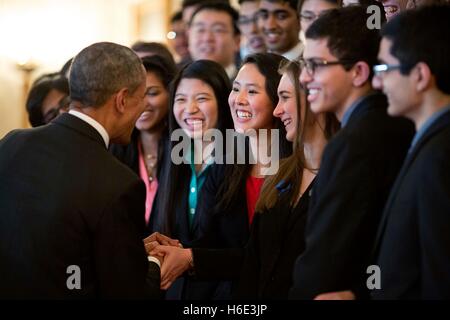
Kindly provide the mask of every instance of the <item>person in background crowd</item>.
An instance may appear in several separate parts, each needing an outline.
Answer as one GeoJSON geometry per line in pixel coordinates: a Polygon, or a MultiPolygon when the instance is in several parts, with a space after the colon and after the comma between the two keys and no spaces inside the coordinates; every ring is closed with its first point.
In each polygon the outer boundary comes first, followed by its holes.
{"type": "Polygon", "coordinates": [[[44,125],[48,123],[60,114],[68,111],[70,99],[69,98],[69,86],[68,79],[60,73],[51,73],[49,74],[44,74],[35,80],[28,94],[26,102],[26,109],[28,113],[28,118],[31,125],[33,127],[44,125]]]}
{"type": "Polygon", "coordinates": [[[341,7],[341,0],[299,0],[298,2],[297,11],[300,18],[300,30],[301,28],[300,36],[302,43],[305,43],[305,33],[310,25],[322,14],[330,10],[335,9],[341,7]]]}
{"type": "Polygon", "coordinates": [[[263,37],[257,23],[257,15],[259,8],[259,4],[260,0],[239,0],[240,9],[239,10],[239,17],[238,24],[243,37],[241,39],[241,54],[242,58],[249,54],[266,52],[266,48],[263,37]]]}
{"type": "Polygon", "coordinates": [[[178,10],[172,17],[170,21],[170,30],[167,36],[170,45],[172,49],[177,55],[176,61],[179,69],[191,61],[188,47],[187,28],[185,24],[182,19],[182,12],[178,10]]]}
{"type": "Polygon", "coordinates": [[[172,54],[165,44],[154,42],[145,42],[139,41],[134,43],[131,47],[132,50],[141,58],[148,56],[158,55],[163,57],[165,60],[170,61],[170,64],[175,64],[175,61],[172,54]]]}
{"type": "Polygon", "coordinates": [[[189,49],[191,56],[194,61],[202,59],[212,60],[220,64],[226,71],[230,79],[234,79],[236,75],[238,66],[238,61],[236,61],[236,55],[239,51],[240,39],[240,32],[237,26],[238,14],[236,10],[227,3],[218,1],[214,2],[206,2],[197,7],[192,16],[189,27],[189,49]]]}
{"type": "Polygon", "coordinates": [[[303,49],[303,45],[299,39],[300,24],[299,23],[299,17],[296,11],[298,0],[261,0],[260,2],[258,14],[258,25],[264,38],[266,46],[269,52],[275,53],[284,56],[286,59],[291,60],[297,59],[301,56],[303,49]]]}

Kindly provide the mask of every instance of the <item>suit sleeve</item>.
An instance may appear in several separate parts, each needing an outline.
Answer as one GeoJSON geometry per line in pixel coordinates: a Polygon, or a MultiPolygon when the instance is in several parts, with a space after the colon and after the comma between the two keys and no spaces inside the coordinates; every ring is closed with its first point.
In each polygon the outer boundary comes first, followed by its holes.
{"type": "Polygon", "coordinates": [[[450,244],[450,171],[448,167],[450,162],[448,155],[450,153],[447,146],[446,151],[442,150],[434,155],[433,165],[423,166],[421,182],[418,187],[420,191],[419,193],[418,222],[420,245],[421,273],[422,299],[448,299],[450,296],[450,256],[449,252],[450,244]]]}
{"type": "Polygon", "coordinates": [[[96,271],[99,280],[100,294],[101,298],[158,298],[160,293],[159,286],[159,268],[155,263],[149,264],[141,236],[141,228],[135,217],[143,216],[145,201],[145,189],[143,183],[139,180],[134,180],[119,196],[114,198],[105,209],[94,234],[94,244],[96,271]]]}
{"type": "Polygon", "coordinates": [[[365,275],[361,273],[367,266],[367,259],[371,251],[378,221],[370,213],[369,203],[373,193],[373,171],[366,152],[357,142],[355,146],[347,139],[339,139],[326,150],[311,200],[306,229],[306,247],[304,253],[298,257],[294,265],[293,284],[290,291],[290,299],[314,299],[318,294],[329,292],[353,289],[354,286],[358,287],[365,275]]]}

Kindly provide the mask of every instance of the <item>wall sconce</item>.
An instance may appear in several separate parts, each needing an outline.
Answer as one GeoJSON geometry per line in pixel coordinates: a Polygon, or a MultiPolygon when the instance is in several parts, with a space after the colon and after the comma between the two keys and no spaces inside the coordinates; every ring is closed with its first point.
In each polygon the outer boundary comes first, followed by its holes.
{"type": "Polygon", "coordinates": [[[18,62],[17,61],[16,66],[21,72],[22,74],[22,115],[23,113],[22,120],[22,127],[25,128],[31,127],[30,126],[25,106],[31,83],[31,75],[33,71],[37,68],[37,64],[29,60],[18,62]]]}

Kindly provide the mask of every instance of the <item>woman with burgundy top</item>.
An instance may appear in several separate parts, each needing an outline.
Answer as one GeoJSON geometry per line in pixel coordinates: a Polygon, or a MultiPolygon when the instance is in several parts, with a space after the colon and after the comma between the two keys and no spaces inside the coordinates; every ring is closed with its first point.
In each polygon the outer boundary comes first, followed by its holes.
{"type": "Polygon", "coordinates": [[[330,138],[339,128],[338,121],[330,114],[313,115],[309,108],[304,93],[300,88],[298,77],[300,72],[298,64],[291,62],[281,68],[282,77],[278,89],[279,102],[273,114],[284,123],[286,130],[286,138],[293,143],[293,154],[282,160],[277,174],[267,178],[256,206],[256,213],[253,221],[250,238],[245,248],[214,249],[206,248],[181,249],[176,247],[146,245],[148,251],[164,254],[164,265],[162,269],[162,285],[168,285],[177,274],[189,269],[197,278],[226,279],[235,279],[237,285],[233,291],[233,298],[287,299],[292,280],[292,271],[295,260],[304,248],[304,231],[310,191],[319,166],[323,149],[330,138]]]}
{"type": "Polygon", "coordinates": [[[110,150],[117,158],[132,169],[145,182],[147,194],[145,218],[147,234],[153,231],[151,225],[151,214],[158,187],[158,182],[161,170],[160,170],[163,159],[165,142],[168,138],[167,120],[169,100],[169,85],[176,73],[176,65],[162,56],[154,55],[142,58],[143,64],[146,70],[146,108],[135,124],[135,129],[132,134],[131,142],[128,146],[115,145],[111,145],[110,150]]]}

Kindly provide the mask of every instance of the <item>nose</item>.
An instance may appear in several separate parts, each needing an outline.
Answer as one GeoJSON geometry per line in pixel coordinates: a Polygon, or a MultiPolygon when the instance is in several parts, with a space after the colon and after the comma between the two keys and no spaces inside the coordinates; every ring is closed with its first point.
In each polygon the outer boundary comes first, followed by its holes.
{"type": "Polygon", "coordinates": [[[372,79],[372,85],[374,89],[382,90],[383,89],[382,80],[380,76],[378,75],[374,75],[372,79]]]}
{"type": "Polygon", "coordinates": [[[281,103],[279,101],[275,108],[273,112],[273,116],[278,118],[282,118],[281,117],[284,112],[284,110],[281,103]]]}
{"type": "Polygon", "coordinates": [[[240,90],[237,94],[236,96],[235,103],[238,105],[246,105],[247,103],[247,96],[244,90],[240,90]]]}
{"type": "Polygon", "coordinates": [[[196,102],[195,101],[191,101],[193,102],[188,103],[184,111],[186,113],[190,114],[194,114],[198,111],[198,107],[196,102]]]}
{"type": "Polygon", "coordinates": [[[269,13],[266,19],[264,20],[263,25],[264,29],[269,30],[276,29],[277,27],[277,22],[275,17],[274,14],[269,13]]]}
{"type": "Polygon", "coordinates": [[[311,82],[312,80],[312,76],[307,72],[306,67],[304,67],[301,72],[299,78],[299,80],[302,85],[305,85],[311,82]]]}

